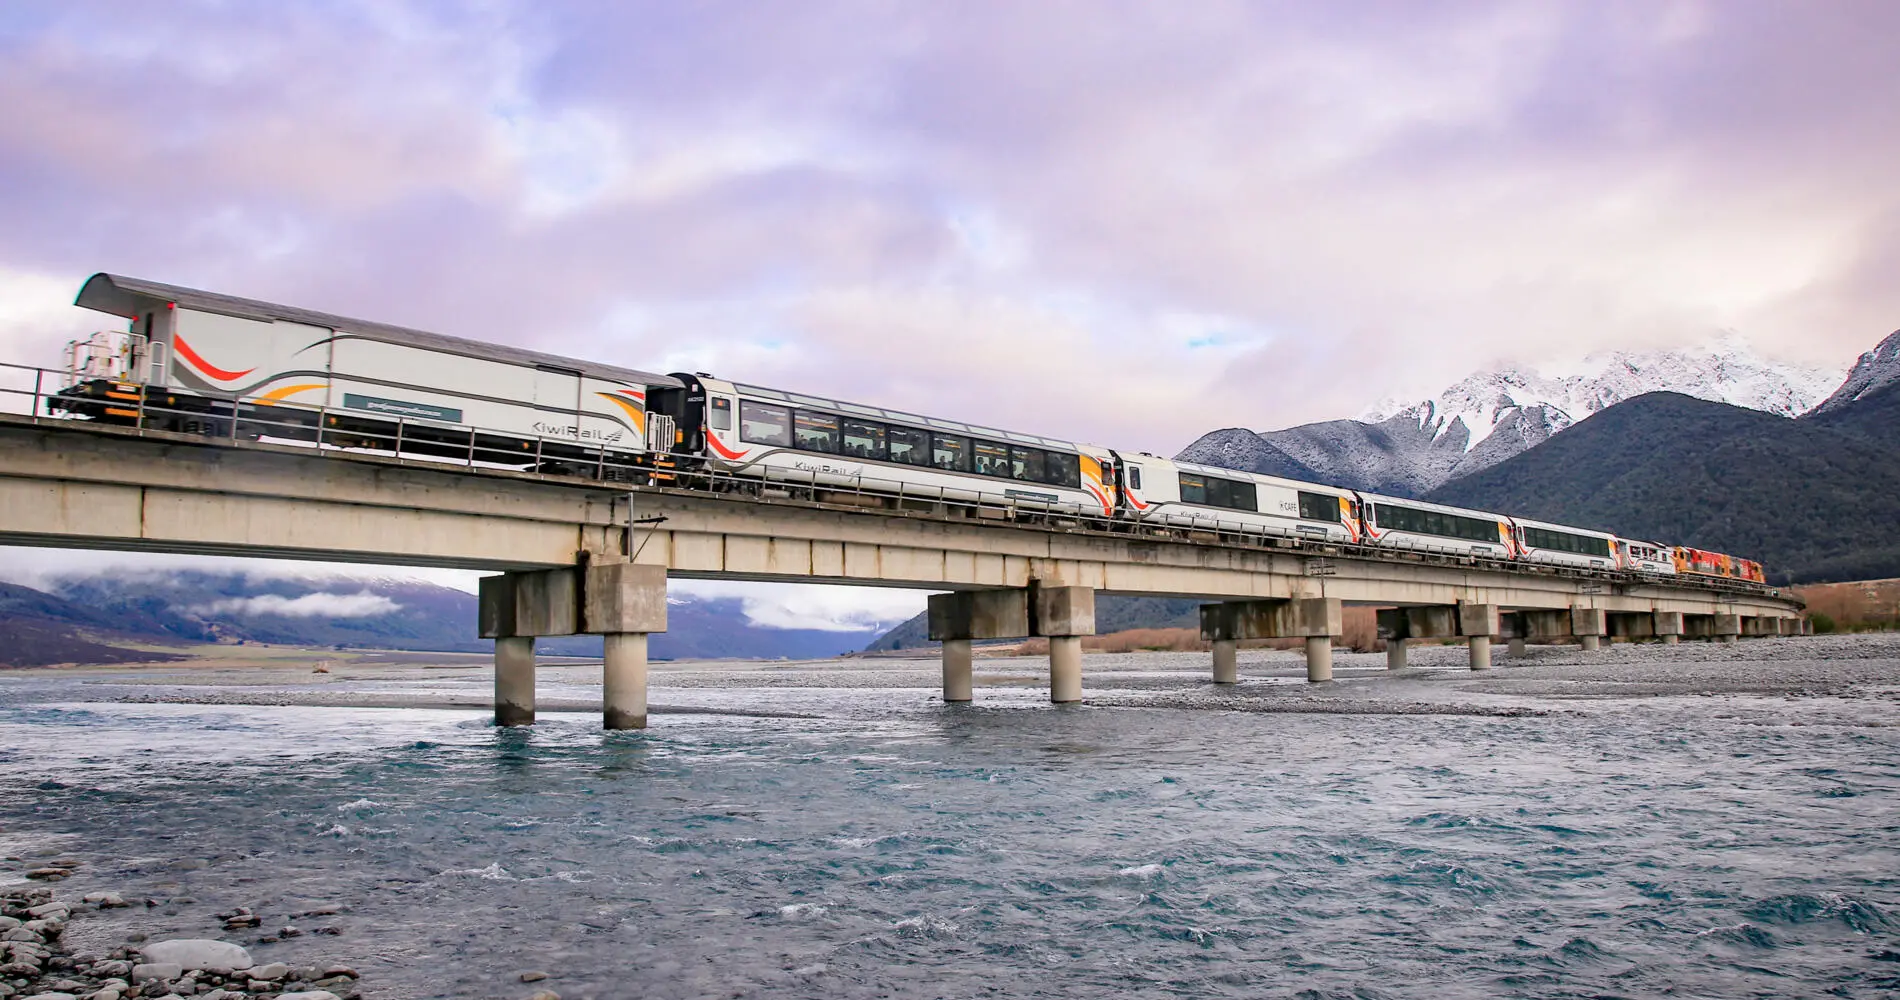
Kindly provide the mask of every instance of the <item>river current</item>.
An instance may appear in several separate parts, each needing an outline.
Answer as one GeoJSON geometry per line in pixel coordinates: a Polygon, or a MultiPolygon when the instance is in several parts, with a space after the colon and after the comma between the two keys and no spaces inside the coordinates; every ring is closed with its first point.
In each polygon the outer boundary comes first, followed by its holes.
{"type": "MultiPolygon", "coordinates": [[[[566,997],[1318,997],[1893,996],[1900,982],[1900,729],[1865,725],[1791,725],[1657,708],[1524,717],[1263,714],[1039,706],[1026,697],[991,707],[945,708],[909,689],[801,692],[802,719],[662,714],[645,733],[603,734],[591,715],[547,713],[533,730],[497,730],[472,711],[0,702],[0,847],[17,856],[55,850],[87,859],[70,889],[108,888],[161,901],[138,922],[187,937],[220,934],[210,913],[242,905],[307,932],[276,944],[249,943],[260,961],[345,960],[361,969],[369,997],[523,997],[544,986],[566,997]]],[[[779,696],[755,690],[705,696],[756,705],[779,696]]],[[[73,934],[124,932],[103,913],[73,934]]]]}

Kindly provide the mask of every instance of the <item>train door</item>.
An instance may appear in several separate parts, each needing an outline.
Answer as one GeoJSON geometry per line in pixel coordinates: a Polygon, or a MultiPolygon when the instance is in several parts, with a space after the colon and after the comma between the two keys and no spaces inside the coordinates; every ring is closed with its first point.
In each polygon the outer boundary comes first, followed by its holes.
{"type": "Polygon", "coordinates": [[[706,449],[705,430],[706,387],[698,376],[686,373],[670,373],[684,385],[681,390],[665,390],[654,394],[664,412],[673,419],[678,437],[677,452],[697,456],[703,455],[706,449]]]}
{"type": "Polygon", "coordinates": [[[1127,464],[1117,451],[1109,450],[1109,460],[1101,462],[1103,487],[1112,494],[1114,508],[1117,516],[1125,512],[1132,513],[1131,506],[1132,497],[1129,492],[1126,477],[1128,468],[1127,464]]]}
{"type": "Polygon", "coordinates": [[[581,379],[580,372],[538,365],[534,371],[534,403],[538,413],[534,430],[543,436],[578,437],[581,379]]]}

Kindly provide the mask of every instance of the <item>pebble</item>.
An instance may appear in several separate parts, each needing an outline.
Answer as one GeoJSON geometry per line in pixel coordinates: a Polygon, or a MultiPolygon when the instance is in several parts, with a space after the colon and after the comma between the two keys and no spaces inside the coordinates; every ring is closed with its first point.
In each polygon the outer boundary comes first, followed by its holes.
{"type": "Polygon", "coordinates": [[[132,982],[139,983],[151,981],[170,981],[179,978],[183,973],[183,967],[176,963],[141,963],[131,968],[132,982]]]}
{"type": "Polygon", "coordinates": [[[524,983],[529,983],[544,980],[549,977],[548,973],[541,971],[529,971],[520,974],[520,981],[524,983]]]}
{"type": "Polygon", "coordinates": [[[324,990],[312,990],[290,993],[283,993],[278,996],[278,1000],[342,1000],[337,994],[324,990]]]}
{"type": "Polygon", "coordinates": [[[532,995],[528,1000],[561,1000],[559,994],[550,990],[542,990],[532,995]]]}
{"type": "Polygon", "coordinates": [[[25,873],[25,877],[31,880],[44,881],[57,881],[62,880],[70,876],[71,872],[63,868],[48,867],[29,870],[25,873]]]}
{"type": "Polygon", "coordinates": [[[82,897],[83,902],[105,908],[116,908],[125,907],[129,905],[118,893],[110,892],[95,892],[82,897]]]}
{"type": "Polygon", "coordinates": [[[275,962],[260,966],[254,966],[247,971],[247,975],[254,980],[272,981],[286,979],[292,970],[286,963],[275,962]]]}

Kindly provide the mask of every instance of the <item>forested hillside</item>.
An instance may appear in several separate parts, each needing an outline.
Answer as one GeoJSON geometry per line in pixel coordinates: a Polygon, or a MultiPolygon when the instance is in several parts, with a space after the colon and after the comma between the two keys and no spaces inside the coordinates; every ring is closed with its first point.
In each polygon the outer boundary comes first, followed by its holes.
{"type": "Polygon", "coordinates": [[[1649,393],[1608,408],[1533,449],[1486,470],[1450,482],[1427,497],[1434,501],[1612,530],[1623,535],[1732,552],[1764,561],[1775,582],[1845,580],[1900,575],[1900,444],[1895,444],[1900,394],[1890,390],[1821,416],[1799,420],[1671,393],[1649,393]]]}

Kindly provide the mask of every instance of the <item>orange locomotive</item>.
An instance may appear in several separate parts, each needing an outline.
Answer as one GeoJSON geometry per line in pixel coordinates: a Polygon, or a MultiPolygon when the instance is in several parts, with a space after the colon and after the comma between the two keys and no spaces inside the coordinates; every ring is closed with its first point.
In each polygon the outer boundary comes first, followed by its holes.
{"type": "Polygon", "coordinates": [[[1688,547],[1677,546],[1672,551],[1677,573],[1702,575],[1766,583],[1765,570],[1759,562],[1725,554],[1688,547]]]}

